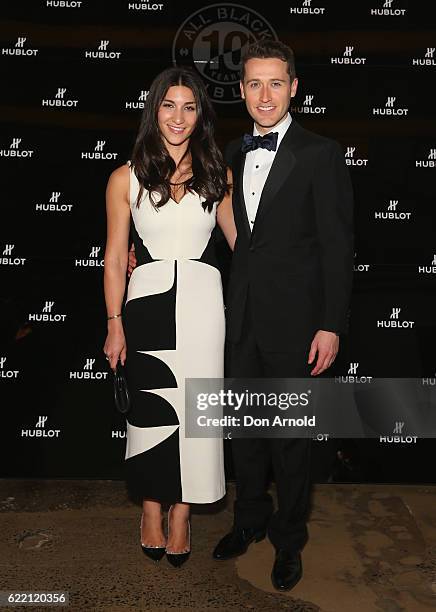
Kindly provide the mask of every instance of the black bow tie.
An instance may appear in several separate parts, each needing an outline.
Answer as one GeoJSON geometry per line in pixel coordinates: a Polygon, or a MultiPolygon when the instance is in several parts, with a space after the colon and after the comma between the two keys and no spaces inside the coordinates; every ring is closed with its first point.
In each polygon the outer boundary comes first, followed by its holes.
{"type": "Polygon", "coordinates": [[[266,149],[271,151],[275,151],[277,147],[278,132],[271,132],[263,136],[254,136],[250,134],[244,134],[242,143],[241,148],[242,152],[245,153],[261,148],[266,149]]]}

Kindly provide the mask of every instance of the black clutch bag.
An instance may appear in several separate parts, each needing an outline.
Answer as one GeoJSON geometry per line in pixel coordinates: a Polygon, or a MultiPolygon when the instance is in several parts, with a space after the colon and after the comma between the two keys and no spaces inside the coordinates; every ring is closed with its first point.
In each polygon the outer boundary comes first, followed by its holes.
{"type": "Polygon", "coordinates": [[[113,382],[114,384],[114,395],[115,405],[117,409],[121,414],[125,415],[129,412],[131,405],[130,397],[129,393],[126,379],[124,367],[119,360],[114,371],[113,370],[114,378],[113,382]]]}

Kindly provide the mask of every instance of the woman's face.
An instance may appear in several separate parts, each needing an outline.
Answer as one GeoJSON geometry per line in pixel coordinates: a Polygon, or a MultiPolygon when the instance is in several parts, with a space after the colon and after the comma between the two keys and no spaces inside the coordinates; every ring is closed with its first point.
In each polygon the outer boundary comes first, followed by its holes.
{"type": "Polygon", "coordinates": [[[190,137],[195,128],[197,117],[197,107],[193,93],[188,87],[182,86],[171,86],[162,101],[158,113],[158,121],[159,129],[166,144],[172,146],[179,146],[186,142],[190,137]]]}

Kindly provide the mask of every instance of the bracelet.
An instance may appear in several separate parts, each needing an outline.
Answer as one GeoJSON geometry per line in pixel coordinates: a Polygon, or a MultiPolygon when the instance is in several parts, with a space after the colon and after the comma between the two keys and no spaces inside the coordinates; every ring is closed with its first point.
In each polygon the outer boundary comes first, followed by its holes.
{"type": "Polygon", "coordinates": [[[107,318],[108,321],[114,319],[122,317],[122,314],[121,313],[119,314],[108,317],[107,318]]]}

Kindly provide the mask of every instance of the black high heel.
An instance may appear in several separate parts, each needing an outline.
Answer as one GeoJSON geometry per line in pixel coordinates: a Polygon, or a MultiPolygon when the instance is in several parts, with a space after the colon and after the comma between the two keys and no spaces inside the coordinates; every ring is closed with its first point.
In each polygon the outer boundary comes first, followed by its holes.
{"type": "Polygon", "coordinates": [[[140,530],[140,537],[141,547],[144,554],[150,559],[156,562],[160,561],[164,556],[166,551],[166,547],[158,546],[150,546],[142,544],[142,534],[143,514],[141,515],[140,530]]]}
{"type": "MultiPolygon", "coordinates": [[[[166,554],[168,562],[174,567],[177,568],[181,567],[188,559],[190,555],[191,551],[191,529],[190,522],[188,519],[188,545],[184,551],[178,552],[174,552],[168,551],[168,547],[166,547],[166,554]]],[[[171,506],[168,511],[168,540],[169,538],[169,533],[170,517],[171,511],[173,506],[171,506]]]]}

